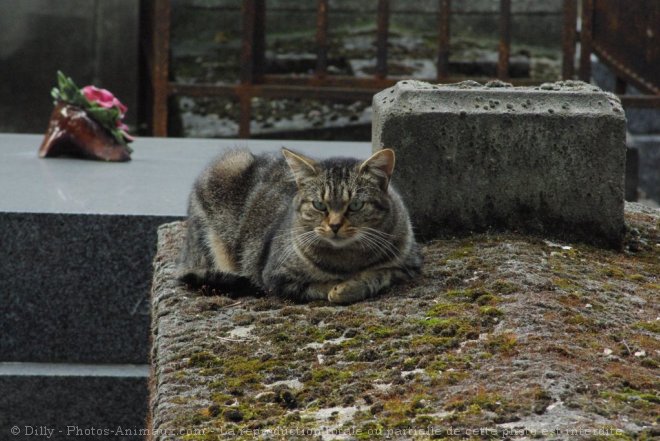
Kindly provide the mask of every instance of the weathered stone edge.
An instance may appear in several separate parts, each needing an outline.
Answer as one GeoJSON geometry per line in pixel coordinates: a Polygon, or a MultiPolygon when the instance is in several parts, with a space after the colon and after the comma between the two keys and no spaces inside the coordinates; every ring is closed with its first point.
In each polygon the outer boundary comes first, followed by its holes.
{"type": "Polygon", "coordinates": [[[158,242],[156,254],[153,263],[154,272],[151,293],[152,316],[151,321],[151,371],[149,385],[149,404],[147,420],[148,435],[147,440],[155,441],[179,439],[161,428],[163,421],[159,417],[161,408],[159,388],[162,383],[162,368],[157,361],[163,350],[159,336],[161,322],[160,318],[168,313],[167,309],[172,307],[172,300],[177,303],[177,297],[184,298],[184,294],[174,275],[175,269],[175,262],[171,258],[172,249],[176,244],[175,232],[181,228],[185,221],[176,221],[161,225],[157,230],[158,242]]]}
{"type": "Polygon", "coordinates": [[[575,114],[594,114],[610,116],[615,119],[625,120],[625,115],[620,101],[618,97],[597,87],[578,81],[565,81],[545,84],[535,87],[514,87],[507,83],[496,81],[482,85],[474,81],[465,81],[460,83],[437,85],[414,80],[403,80],[373,96],[374,111],[400,113],[467,113],[492,114],[496,113],[513,114],[517,113],[530,114],[545,114],[552,113],[556,116],[569,116],[575,114]],[[611,112],[603,113],[609,107],[611,112]]]}

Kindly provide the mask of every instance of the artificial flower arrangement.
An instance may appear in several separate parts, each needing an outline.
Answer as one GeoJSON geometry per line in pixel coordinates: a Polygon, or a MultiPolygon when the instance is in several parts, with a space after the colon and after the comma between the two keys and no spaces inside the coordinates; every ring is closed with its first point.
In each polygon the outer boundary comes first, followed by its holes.
{"type": "Polygon", "coordinates": [[[51,94],[55,101],[55,105],[45,137],[39,151],[39,157],[67,155],[110,161],[129,161],[132,150],[128,144],[134,140],[128,132],[128,128],[123,120],[128,108],[110,92],[90,85],[79,89],[71,78],[58,71],[58,87],[53,88],[51,94]]]}

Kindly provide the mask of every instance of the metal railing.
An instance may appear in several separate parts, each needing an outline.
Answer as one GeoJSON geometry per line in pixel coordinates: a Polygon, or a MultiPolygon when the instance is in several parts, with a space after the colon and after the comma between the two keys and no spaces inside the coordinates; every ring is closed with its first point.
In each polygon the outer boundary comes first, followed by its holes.
{"type": "MultiPolygon", "coordinates": [[[[374,93],[392,85],[398,80],[388,76],[388,44],[390,9],[390,0],[378,0],[376,23],[376,62],[374,74],[370,79],[328,74],[328,26],[329,0],[317,0],[316,15],[316,66],[313,74],[294,76],[265,73],[266,38],[265,34],[266,0],[243,0],[241,9],[242,23],[242,39],[240,83],[235,85],[199,84],[182,84],[169,80],[169,65],[171,5],[169,0],[152,0],[143,13],[149,31],[145,42],[144,53],[146,61],[150,95],[148,112],[152,134],[156,136],[167,136],[168,100],[170,96],[227,97],[240,103],[239,138],[249,138],[253,96],[274,99],[293,98],[346,101],[371,100],[374,93]]],[[[582,0],[581,30],[577,31],[578,0],[564,0],[562,34],[562,79],[575,78],[576,43],[580,41],[579,68],[578,77],[586,82],[590,79],[591,54],[594,49],[593,20],[596,0],[582,0]]],[[[442,84],[470,79],[484,81],[492,79],[449,75],[450,36],[451,0],[438,0],[437,21],[438,38],[437,43],[436,78],[421,79],[442,84]]],[[[539,83],[529,79],[509,78],[509,69],[511,49],[511,0],[500,0],[498,26],[499,37],[497,71],[497,78],[518,85],[528,85],[539,83]]],[[[631,78],[625,69],[615,69],[617,76],[617,91],[621,96],[624,106],[635,107],[660,107],[660,96],[656,90],[652,96],[625,95],[625,82],[622,78],[631,78]]],[[[596,51],[601,57],[607,52],[601,49],[596,51]]]]}

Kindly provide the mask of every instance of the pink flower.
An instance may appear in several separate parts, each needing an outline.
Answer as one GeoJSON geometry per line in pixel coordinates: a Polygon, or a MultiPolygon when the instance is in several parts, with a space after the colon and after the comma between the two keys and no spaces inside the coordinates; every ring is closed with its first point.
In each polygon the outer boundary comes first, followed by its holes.
{"type": "Polygon", "coordinates": [[[87,101],[91,104],[96,104],[105,109],[110,109],[115,108],[120,112],[114,123],[116,128],[105,127],[112,131],[115,130],[128,142],[132,142],[135,138],[128,134],[128,126],[122,121],[128,108],[122,103],[108,90],[89,85],[83,88],[81,91],[87,101]]]}
{"type": "Polygon", "coordinates": [[[126,106],[119,101],[110,91],[92,86],[87,86],[82,89],[82,92],[86,99],[92,103],[96,103],[103,108],[109,108],[116,107],[119,111],[122,118],[128,110],[126,106]]]}
{"type": "Polygon", "coordinates": [[[128,132],[129,128],[126,124],[119,120],[117,122],[117,127],[120,131],[122,135],[129,142],[135,141],[134,140],[134,139],[128,132]]]}

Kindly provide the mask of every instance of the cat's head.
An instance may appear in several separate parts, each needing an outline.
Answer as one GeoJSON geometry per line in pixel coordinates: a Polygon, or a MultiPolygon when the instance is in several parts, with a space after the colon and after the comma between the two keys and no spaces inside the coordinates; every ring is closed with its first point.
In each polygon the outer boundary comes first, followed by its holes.
{"type": "Polygon", "coordinates": [[[395,162],[394,150],[388,149],[380,150],[363,162],[355,159],[341,158],[317,161],[283,148],[283,154],[291,170],[297,186],[295,228],[312,239],[321,239],[335,247],[342,247],[352,243],[359,239],[379,234],[390,217],[391,204],[388,188],[395,162]]]}

